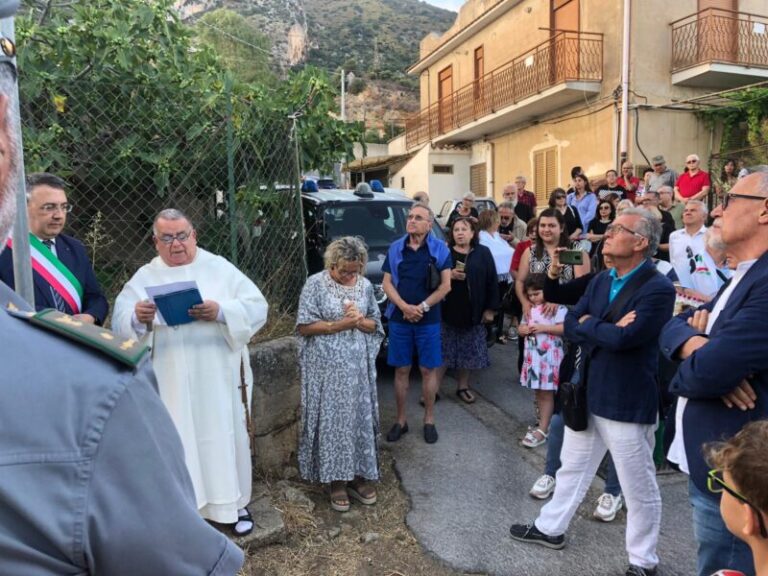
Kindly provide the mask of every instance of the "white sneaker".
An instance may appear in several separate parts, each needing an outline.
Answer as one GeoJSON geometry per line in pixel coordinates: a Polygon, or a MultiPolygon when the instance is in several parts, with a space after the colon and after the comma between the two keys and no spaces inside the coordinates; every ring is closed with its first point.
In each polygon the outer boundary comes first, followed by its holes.
{"type": "Polygon", "coordinates": [[[604,522],[610,522],[614,520],[617,514],[623,508],[623,498],[621,494],[614,496],[608,493],[603,493],[598,500],[598,504],[593,514],[594,517],[604,522]]]}
{"type": "Polygon", "coordinates": [[[538,478],[529,493],[533,497],[539,499],[546,499],[552,494],[555,488],[556,481],[554,477],[544,474],[538,478]]]}

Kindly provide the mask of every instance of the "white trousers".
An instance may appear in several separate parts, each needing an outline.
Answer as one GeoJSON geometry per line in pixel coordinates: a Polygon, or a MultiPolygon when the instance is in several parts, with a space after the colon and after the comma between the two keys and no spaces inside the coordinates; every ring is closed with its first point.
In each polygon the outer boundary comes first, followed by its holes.
{"type": "Polygon", "coordinates": [[[588,430],[576,433],[566,426],[561,456],[562,465],[556,476],[556,487],[552,500],[544,506],[535,522],[536,527],[545,534],[552,536],[564,534],[571,520],[585,496],[607,449],[611,453],[621,486],[627,509],[626,547],[630,563],[645,568],[656,567],[659,561],[656,551],[661,518],[661,498],[656,479],[653,457],[655,425],[648,425],[615,421],[590,414],[588,430]]]}

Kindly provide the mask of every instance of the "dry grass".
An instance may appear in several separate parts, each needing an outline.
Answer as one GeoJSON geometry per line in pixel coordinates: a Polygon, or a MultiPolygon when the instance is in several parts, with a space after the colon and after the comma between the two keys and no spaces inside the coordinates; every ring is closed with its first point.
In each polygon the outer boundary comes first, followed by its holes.
{"type": "Polygon", "coordinates": [[[247,560],[242,574],[257,576],[448,576],[458,574],[444,566],[424,552],[405,524],[405,518],[409,508],[407,497],[401,490],[394,471],[394,464],[391,453],[386,449],[381,451],[381,481],[378,486],[378,504],[367,507],[353,501],[350,512],[341,514],[331,510],[328,501],[328,492],[322,487],[296,482],[295,486],[301,489],[315,504],[314,512],[305,504],[286,501],[277,483],[266,481],[274,505],[282,511],[287,533],[286,543],[247,551],[247,560]]]}

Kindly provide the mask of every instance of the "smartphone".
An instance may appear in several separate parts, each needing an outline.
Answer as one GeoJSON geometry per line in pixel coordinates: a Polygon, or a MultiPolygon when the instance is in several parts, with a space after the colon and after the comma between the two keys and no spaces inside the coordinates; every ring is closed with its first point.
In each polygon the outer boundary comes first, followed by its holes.
{"type": "Polygon", "coordinates": [[[455,269],[460,272],[464,272],[465,270],[465,262],[457,260],[455,264],[455,269]]]}
{"type": "Polygon", "coordinates": [[[574,265],[582,265],[584,253],[578,250],[566,250],[559,253],[559,260],[561,264],[574,265]]]}

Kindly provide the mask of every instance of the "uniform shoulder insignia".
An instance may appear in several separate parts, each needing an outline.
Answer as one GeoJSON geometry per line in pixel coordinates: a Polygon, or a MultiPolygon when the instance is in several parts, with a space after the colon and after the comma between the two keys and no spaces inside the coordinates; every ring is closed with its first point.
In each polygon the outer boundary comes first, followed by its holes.
{"type": "Polygon", "coordinates": [[[55,332],[65,337],[95,349],[132,368],[139,365],[149,348],[135,339],[121,337],[104,328],[80,321],[71,316],[56,310],[48,309],[38,312],[22,311],[9,304],[7,311],[10,315],[23,319],[38,327],[55,332]]]}

